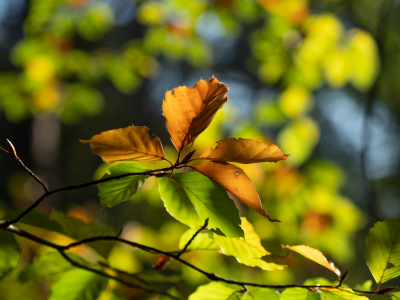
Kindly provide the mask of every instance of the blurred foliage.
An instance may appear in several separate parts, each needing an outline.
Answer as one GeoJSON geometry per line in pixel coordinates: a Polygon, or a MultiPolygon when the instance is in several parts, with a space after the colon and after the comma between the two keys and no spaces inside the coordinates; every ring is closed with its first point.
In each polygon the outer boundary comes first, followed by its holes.
{"type": "MultiPolygon", "coordinates": [[[[23,24],[24,35],[12,48],[8,57],[14,67],[0,73],[0,111],[10,123],[55,117],[62,124],[73,126],[86,119],[91,120],[96,116],[118,119],[120,115],[110,116],[103,109],[118,97],[130,97],[138,109],[153,108],[160,119],[160,106],[151,106],[151,82],[160,82],[166,67],[173,66],[181,70],[179,85],[184,85],[202,69],[207,74],[220,73],[219,79],[255,87],[250,101],[245,100],[231,92],[224,111],[220,111],[211,125],[196,141],[194,147],[200,152],[208,150],[216,141],[228,136],[251,138],[270,143],[274,142],[290,157],[286,163],[247,165],[242,168],[253,180],[268,212],[283,223],[271,223],[238,204],[241,214],[248,216],[265,245],[278,249],[280,244],[304,244],[319,249],[343,266],[353,266],[357,264],[356,235],[371,219],[371,211],[363,211],[343,192],[345,184],[353,185],[351,176],[353,169],[318,152],[322,129],[318,108],[321,91],[340,90],[358,100],[364,100],[372,95],[385,103],[394,114],[398,125],[400,88],[398,81],[400,77],[398,18],[390,17],[384,11],[399,16],[398,4],[391,10],[391,1],[358,0],[352,1],[328,0],[321,1],[303,0],[197,0],[123,1],[126,10],[133,10],[131,18],[123,24],[114,0],[31,0],[23,24]],[[246,116],[240,107],[246,101],[251,108],[246,116]],[[115,89],[113,98],[108,99],[110,85],[115,89]],[[245,74],[249,80],[240,80],[240,74],[245,74]],[[267,89],[269,93],[256,93],[267,89]]],[[[126,207],[98,212],[100,205],[93,195],[65,206],[69,211],[68,216],[89,222],[106,222],[117,230],[124,225],[124,238],[168,251],[178,250],[180,236],[187,228],[173,220],[165,211],[157,192],[157,181],[152,178],[143,185],[140,192],[132,197],[126,207]]],[[[185,258],[206,270],[226,277],[249,281],[285,284],[322,271],[309,264],[302,274],[288,270],[268,272],[250,269],[236,263],[234,258],[204,251],[190,252],[185,258]]],[[[0,211],[5,213],[13,207],[24,207],[34,199],[34,182],[23,173],[16,171],[7,175],[8,195],[14,203],[6,202],[7,196],[0,195],[0,211]]],[[[115,244],[107,257],[110,264],[127,272],[144,274],[155,261],[155,256],[115,244]]],[[[20,299],[29,294],[32,299],[46,299],[50,292],[48,280],[42,285],[21,285],[16,271],[0,283],[0,293],[5,300],[20,299]],[[10,286],[19,293],[8,293],[10,286]]],[[[192,287],[208,282],[205,277],[173,262],[168,268],[172,274],[182,271],[182,280],[192,287]]],[[[28,264],[35,253],[45,253],[45,247],[21,240],[24,264],[28,264]]],[[[69,170],[74,151],[68,144],[60,166],[63,171],[69,170]]],[[[131,119],[130,123],[153,122],[145,112],[126,111],[117,114],[141,115],[142,120],[131,119]]],[[[130,292],[115,284],[111,287],[122,300],[130,292]]],[[[98,166],[95,178],[101,178],[112,164],[98,166]]],[[[48,240],[63,240],[62,236],[43,230],[48,240]]],[[[391,178],[384,178],[377,186],[392,187],[391,178]]],[[[114,299],[110,290],[105,290],[99,299],[114,299]]],[[[76,250],[84,257],[93,252],[83,247],[76,250]]],[[[172,150],[166,147],[166,158],[173,159],[172,150]]],[[[152,168],[157,163],[143,163],[144,167],[152,168]]],[[[86,137],[75,135],[73,141],[86,137]]],[[[79,134],[91,135],[82,129],[79,134]]],[[[164,78],[175,83],[174,78],[164,78]]],[[[88,167],[78,162],[80,168],[88,167]]],[[[360,267],[358,274],[366,271],[360,267]]],[[[168,84],[166,90],[175,86],[168,84]]]]}

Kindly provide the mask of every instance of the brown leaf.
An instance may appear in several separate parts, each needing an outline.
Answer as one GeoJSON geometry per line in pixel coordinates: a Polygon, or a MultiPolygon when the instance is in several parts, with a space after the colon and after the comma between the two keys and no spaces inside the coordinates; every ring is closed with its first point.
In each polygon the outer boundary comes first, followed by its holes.
{"type": "Polygon", "coordinates": [[[94,153],[101,156],[105,162],[109,163],[117,161],[158,161],[164,159],[164,154],[162,145],[158,137],[154,136],[151,139],[148,134],[149,129],[147,127],[129,126],[130,127],[106,131],[94,136],[89,140],[81,140],[82,143],[89,143],[94,153]]]}
{"type": "Polygon", "coordinates": [[[229,138],[218,141],[218,145],[214,150],[212,148],[199,157],[199,159],[206,159],[216,161],[223,161],[236,162],[246,164],[264,162],[276,162],[282,160],[287,160],[288,155],[282,153],[280,149],[276,145],[272,144],[268,145],[264,143],[251,139],[244,139],[240,138],[237,140],[234,138],[229,138]]]}
{"type": "Polygon", "coordinates": [[[273,222],[280,222],[277,220],[271,219],[262,206],[261,201],[254,185],[248,176],[240,168],[225,162],[206,162],[199,165],[193,166],[194,169],[212,180],[234,195],[248,206],[267,218],[273,222]]]}
{"type": "Polygon", "coordinates": [[[157,261],[153,266],[154,269],[157,270],[161,271],[165,269],[169,264],[171,262],[172,258],[164,255],[159,255],[157,261]]]}
{"type": "Polygon", "coordinates": [[[328,261],[324,255],[318,250],[304,245],[292,246],[286,245],[282,245],[283,248],[287,248],[302,255],[303,256],[323,266],[336,274],[340,281],[340,277],[341,273],[340,270],[336,267],[335,267],[333,263],[328,261]]]}
{"type": "Polygon", "coordinates": [[[198,81],[192,88],[187,88],[186,86],[182,86],[175,88],[171,91],[166,92],[163,102],[163,113],[166,119],[166,125],[171,137],[172,142],[179,153],[188,145],[192,143],[209,125],[218,111],[229,98],[225,94],[229,91],[226,85],[220,82],[213,76],[207,81],[203,80],[198,81]]]}

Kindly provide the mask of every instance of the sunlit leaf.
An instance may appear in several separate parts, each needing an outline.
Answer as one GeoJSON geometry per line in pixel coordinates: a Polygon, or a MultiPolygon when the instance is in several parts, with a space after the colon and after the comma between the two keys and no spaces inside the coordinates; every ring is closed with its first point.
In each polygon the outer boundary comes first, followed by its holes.
{"type": "Polygon", "coordinates": [[[304,288],[288,288],[280,294],[280,300],[319,300],[321,296],[317,293],[304,288]]]}
{"type": "Polygon", "coordinates": [[[147,127],[129,126],[130,127],[106,131],[94,136],[89,140],[81,140],[82,143],[89,143],[94,153],[100,155],[106,163],[110,163],[116,161],[158,161],[164,159],[164,154],[161,142],[158,137],[154,136],[151,139],[148,134],[149,129],[147,127]]]}
{"type": "MultiPolygon", "coordinates": [[[[50,252],[38,257],[29,265],[21,272],[19,278],[21,282],[34,281],[40,281],[49,279],[56,275],[74,268],[75,267],[57,252],[50,252]]],[[[72,253],[67,253],[68,256],[75,261],[83,264],[87,264],[83,259],[76,255],[72,253]]]]}
{"type": "MultiPolygon", "coordinates": [[[[203,233],[198,234],[188,247],[188,250],[219,250],[220,248],[213,238],[210,238],[210,232],[201,232],[203,233]]],[[[189,229],[181,236],[179,244],[179,249],[183,249],[188,242],[193,236],[196,232],[198,230],[190,229],[189,229]]]]}
{"type": "MultiPolygon", "coordinates": [[[[80,220],[73,218],[65,216],[62,212],[57,211],[53,211],[50,217],[51,220],[55,221],[60,224],[63,229],[64,233],[68,236],[74,239],[79,240],[93,237],[104,236],[114,236],[115,234],[113,229],[105,225],[93,223],[86,223],[80,220]]],[[[105,241],[98,241],[89,244],[90,246],[103,256],[107,256],[112,247],[112,243],[105,241]]]]}
{"type": "Polygon", "coordinates": [[[368,298],[364,296],[358,295],[352,290],[349,288],[338,287],[340,288],[320,288],[321,292],[321,299],[324,300],[343,300],[341,299],[350,300],[368,300],[368,298]]]}
{"type": "Polygon", "coordinates": [[[234,195],[243,202],[250,207],[262,215],[266,217],[271,221],[278,221],[270,218],[263,208],[260,198],[253,183],[243,170],[231,164],[223,162],[206,162],[199,165],[192,166],[194,169],[206,176],[215,182],[234,195]]]}
{"type": "MultiPolygon", "coordinates": [[[[104,182],[99,184],[99,194],[100,200],[102,207],[112,207],[120,203],[128,200],[135,194],[139,191],[148,176],[146,175],[133,175],[131,176],[125,177],[115,180],[104,182]]],[[[110,168],[109,170],[109,174],[105,174],[102,179],[129,173],[138,173],[151,171],[139,165],[133,164],[119,164],[110,168]]]]}
{"type": "Polygon", "coordinates": [[[184,86],[177,87],[172,91],[166,92],[163,104],[163,112],[166,119],[166,125],[174,145],[178,152],[182,152],[184,148],[195,140],[209,125],[218,111],[228,99],[226,95],[228,89],[226,85],[219,82],[213,75],[208,81],[202,80],[198,81],[191,89],[184,86]]]}
{"type": "Polygon", "coordinates": [[[13,234],[0,229],[0,280],[6,276],[15,269],[18,265],[20,259],[21,253],[19,246],[13,234]]]}
{"type": "MultiPolygon", "coordinates": [[[[41,212],[33,210],[20,221],[22,223],[41,228],[52,231],[55,231],[60,233],[64,233],[63,229],[62,228],[58,223],[54,221],[49,219],[49,217],[45,214],[41,212]]],[[[16,210],[18,211],[14,211],[7,213],[3,219],[10,220],[12,220],[18,216],[24,211],[22,210],[16,210]]]]}
{"type": "Polygon", "coordinates": [[[379,285],[387,281],[400,275],[400,253],[398,250],[400,247],[400,218],[395,220],[391,219],[388,219],[382,222],[377,222],[370,231],[366,239],[366,250],[365,255],[367,264],[375,280],[379,285]]]}
{"type": "Polygon", "coordinates": [[[202,220],[196,210],[190,199],[183,188],[180,183],[170,177],[160,177],[159,180],[159,190],[160,196],[163,202],[166,209],[170,215],[182,223],[188,225],[188,226],[197,230],[199,228],[204,224],[202,220]]]}
{"type": "MultiPolygon", "coordinates": [[[[205,176],[197,172],[183,173],[173,174],[173,176],[161,178],[160,183],[160,193],[166,204],[167,197],[164,195],[168,194],[170,198],[167,201],[179,202],[171,196],[178,196],[180,201],[185,204],[185,210],[188,210],[188,199],[194,206],[196,211],[201,219],[201,224],[198,228],[202,226],[207,218],[209,218],[208,228],[222,231],[228,237],[238,237],[243,236],[243,232],[240,227],[240,220],[237,208],[232,200],[228,196],[225,190],[205,176]]],[[[179,207],[180,204],[174,207],[179,207]]]]}
{"type": "Polygon", "coordinates": [[[328,261],[326,258],[319,250],[302,245],[294,246],[282,245],[283,248],[287,248],[302,255],[303,256],[323,266],[333,272],[340,278],[341,273],[339,269],[335,267],[333,263],[328,261]]]}
{"type": "Polygon", "coordinates": [[[63,274],[57,281],[52,284],[50,293],[49,300],[96,300],[107,283],[107,279],[96,274],[80,269],[73,269],[63,274]]]}
{"type": "Polygon", "coordinates": [[[242,300],[266,300],[264,299],[272,300],[276,300],[280,299],[279,295],[278,294],[275,290],[266,288],[262,288],[248,287],[248,292],[245,293],[241,299],[242,300]]]}
{"type": "Polygon", "coordinates": [[[220,282],[211,282],[211,283],[199,287],[194,293],[189,296],[189,300],[227,300],[231,299],[231,297],[241,290],[240,289],[240,288],[235,289],[220,282]]]}
{"type": "Polygon", "coordinates": [[[391,297],[393,300],[397,300],[400,299],[400,292],[393,292],[395,293],[391,293],[391,297]]]}
{"type": "Polygon", "coordinates": [[[283,154],[277,146],[273,144],[268,145],[258,141],[250,139],[243,139],[227,138],[217,142],[218,146],[214,149],[211,149],[199,157],[199,159],[206,159],[216,161],[225,161],[242,163],[246,164],[264,162],[276,162],[282,160],[287,160],[288,155],[283,154]]]}
{"type": "Polygon", "coordinates": [[[246,219],[246,218],[241,217],[242,222],[241,226],[245,234],[245,238],[228,238],[216,235],[214,235],[215,241],[220,245],[222,253],[226,255],[234,256],[238,261],[240,263],[250,266],[254,267],[256,266],[264,270],[280,270],[284,269],[286,265],[282,264],[278,264],[273,262],[268,262],[260,258],[271,254],[261,245],[261,241],[259,236],[255,232],[253,226],[246,219]]]}

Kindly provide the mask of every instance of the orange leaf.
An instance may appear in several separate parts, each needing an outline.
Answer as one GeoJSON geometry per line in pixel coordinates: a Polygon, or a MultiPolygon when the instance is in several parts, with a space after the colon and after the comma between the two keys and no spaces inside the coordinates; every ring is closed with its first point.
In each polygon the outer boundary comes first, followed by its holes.
{"type": "Polygon", "coordinates": [[[286,245],[282,245],[283,248],[287,248],[302,255],[307,258],[323,266],[336,274],[340,280],[341,271],[340,273],[340,270],[336,267],[335,267],[333,263],[328,261],[324,255],[318,250],[304,245],[292,246],[286,245]]]}
{"type": "Polygon", "coordinates": [[[199,165],[193,166],[194,169],[212,180],[234,195],[243,202],[250,207],[273,222],[280,222],[277,220],[271,219],[262,206],[261,201],[254,185],[249,177],[245,174],[243,170],[235,166],[225,162],[206,162],[199,165]]]}
{"type": "Polygon", "coordinates": [[[225,84],[219,82],[213,75],[208,81],[202,80],[198,81],[191,89],[184,86],[177,87],[172,91],[166,92],[163,102],[163,113],[166,119],[166,125],[171,137],[172,142],[179,153],[181,153],[185,147],[193,142],[209,125],[218,111],[228,99],[226,94],[229,90],[225,84]]]}
{"type": "Polygon", "coordinates": [[[242,163],[246,164],[264,162],[276,162],[282,160],[287,160],[288,155],[282,153],[280,149],[276,145],[272,144],[268,145],[264,143],[251,139],[244,139],[240,138],[237,140],[234,138],[229,138],[218,141],[218,145],[214,150],[212,148],[199,157],[199,159],[206,159],[216,161],[226,161],[242,163]]]}
{"type": "Polygon", "coordinates": [[[147,127],[129,126],[130,127],[106,131],[94,136],[89,140],[81,140],[82,143],[89,143],[94,153],[101,156],[105,162],[109,163],[117,161],[158,161],[164,159],[164,154],[162,145],[158,137],[154,136],[151,139],[148,134],[149,129],[147,127]]]}

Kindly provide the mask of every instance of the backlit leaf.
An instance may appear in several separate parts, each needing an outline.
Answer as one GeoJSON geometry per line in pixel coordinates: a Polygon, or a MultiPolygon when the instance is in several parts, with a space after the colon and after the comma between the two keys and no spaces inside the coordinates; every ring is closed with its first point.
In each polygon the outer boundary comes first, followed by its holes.
{"type": "MultiPolygon", "coordinates": [[[[188,250],[219,250],[220,248],[218,244],[216,243],[214,239],[209,236],[213,233],[209,231],[207,232],[202,232],[196,236],[194,240],[191,243],[188,248],[188,250]]],[[[196,232],[198,230],[190,229],[189,229],[181,236],[179,244],[179,249],[183,249],[188,242],[193,236],[196,232]]]]}
{"type": "Polygon", "coordinates": [[[263,208],[260,198],[253,183],[243,170],[231,164],[223,162],[206,162],[199,165],[193,166],[194,169],[206,176],[234,195],[243,202],[250,207],[262,215],[266,217],[271,221],[279,221],[270,218],[263,208]]]}
{"type": "Polygon", "coordinates": [[[374,278],[378,284],[384,283],[385,282],[400,275],[400,218],[395,220],[392,219],[388,219],[382,222],[377,222],[370,231],[366,239],[366,250],[365,255],[367,264],[374,278]]]}
{"type": "Polygon", "coordinates": [[[393,300],[397,300],[400,299],[400,292],[393,292],[395,293],[391,293],[391,297],[393,300]]]}
{"type": "Polygon", "coordinates": [[[192,88],[187,88],[186,86],[182,86],[175,88],[171,91],[166,92],[163,102],[163,112],[166,119],[166,125],[174,145],[178,152],[181,152],[186,146],[190,144],[206,129],[213,119],[218,111],[228,99],[226,94],[229,90],[225,84],[219,82],[213,75],[208,81],[202,80],[198,81],[192,88]]]}
{"type": "Polygon", "coordinates": [[[240,263],[250,266],[254,267],[256,266],[264,270],[280,270],[284,269],[286,265],[282,264],[278,264],[273,262],[268,262],[262,259],[263,256],[267,256],[271,254],[261,245],[261,241],[259,236],[255,232],[253,226],[246,219],[246,218],[241,217],[242,222],[241,226],[245,234],[245,238],[228,238],[216,235],[214,235],[215,241],[220,245],[222,252],[226,255],[234,256],[238,261],[240,263]]]}
{"type": "MultiPolygon", "coordinates": [[[[112,207],[122,202],[129,200],[132,196],[138,192],[144,183],[146,178],[150,177],[146,175],[133,175],[131,176],[125,177],[115,180],[104,182],[99,184],[99,194],[100,200],[102,207],[112,207]]],[[[138,173],[145,172],[150,170],[139,165],[133,164],[124,163],[111,167],[109,170],[109,174],[105,174],[102,179],[129,173],[138,173]]]]}
{"type": "MultiPolygon", "coordinates": [[[[207,218],[209,217],[208,228],[222,231],[227,237],[238,237],[243,236],[243,232],[240,226],[240,220],[237,208],[232,200],[228,196],[225,190],[205,176],[197,172],[191,172],[183,174],[179,173],[168,177],[160,178],[160,194],[164,201],[164,204],[168,203],[167,209],[172,214],[173,210],[168,207],[174,207],[175,211],[181,212],[180,208],[182,202],[184,207],[181,211],[187,211],[194,212],[189,208],[188,199],[193,204],[197,213],[201,219],[200,225],[196,227],[197,229],[202,226],[207,218]],[[181,203],[177,204],[173,204],[170,202],[178,202],[177,199],[179,199],[181,203]]],[[[172,215],[179,220],[177,214],[172,215]]]]}
{"type": "Polygon", "coordinates": [[[333,272],[340,278],[341,273],[339,269],[335,267],[333,263],[328,261],[324,255],[318,250],[307,246],[302,245],[294,246],[282,245],[283,248],[287,248],[302,255],[307,258],[323,266],[333,272]]]}
{"type": "Polygon", "coordinates": [[[89,143],[94,153],[101,156],[105,162],[109,163],[117,161],[159,161],[165,158],[162,145],[158,137],[154,136],[151,139],[148,134],[149,129],[147,127],[129,126],[124,128],[106,131],[94,136],[89,140],[81,140],[82,143],[89,143]]]}
{"type": "Polygon", "coordinates": [[[280,298],[278,294],[275,290],[266,288],[262,288],[248,287],[248,292],[244,294],[241,300],[266,300],[264,299],[273,300],[279,300],[280,298]]]}
{"type": "Polygon", "coordinates": [[[349,288],[337,287],[339,288],[320,288],[321,294],[321,299],[324,300],[343,300],[341,299],[350,300],[368,300],[368,298],[364,296],[358,295],[352,290],[349,288]]]}
{"type": "Polygon", "coordinates": [[[189,296],[189,300],[228,300],[240,290],[240,288],[235,289],[220,282],[211,282],[211,283],[199,287],[194,293],[189,296]]]}
{"type": "Polygon", "coordinates": [[[264,143],[251,139],[244,139],[226,138],[226,139],[218,141],[218,145],[215,149],[211,149],[199,157],[199,159],[206,159],[216,161],[225,161],[242,163],[247,164],[265,162],[276,162],[282,160],[287,160],[288,155],[282,153],[280,149],[276,145],[272,144],[268,145],[264,143]]]}
{"type": "MultiPolygon", "coordinates": [[[[115,234],[113,229],[105,225],[93,223],[86,223],[80,220],[73,218],[65,216],[62,212],[57,211],[53,211],[50,217],[51,220],[55,221],[60,224],[64,231],[66,235],[76,240],[80,240],[93,237],[104,236],[114,236],[115,234]]],[[[100,254],[105,258],[111,249],[112,245],[109,241],[98,241],[89,244],[89,246],[96,250],[100,254]]]]}
{"type": "Polygon", "coordinates": [[[96,274],[80,269],[73,269],[63,274],[57,281],[52,284],[51,289],[49,300],[92,300],[97,299],[107,282],[107,279],[96,274]]]}
{"type": "Polygon", "coordinates": [[[304,288],[288,288],[280,294],[280,300],[319,300],[321,296],[317,293],[304,288]]]}
{"type": "Polygon", "coordinates": [[[19,246],[13,234],[5,231],[0,229],[0,280],[6,276],[15,269],[18,265],[21,255],[19,246]]]}
{"type": "Polygon", "coordinates": [[[194,206],[183,188],[180,183],[170,177],[160,177],[159,180],[159,190],[160,196],[168,213],[177,220],[184,224],[185,224],[192,228],[197,230],[199,228],[204,224],[202,220],[196,211],[194,206]]]}
{"type": "MultiPolygon", "coordinates": [[[[71,263],[66,260],[59,252],[50,252],[38,257],[29,265],[21,272],[19,278],[21,282],[34,281],[40,281],[49,279],[56,275],[74,268],[71,263]]],[[[68,256],[75,261],[83,264],[87,264],[82,258],[72,253],[67,253],[68,256]]]]}

